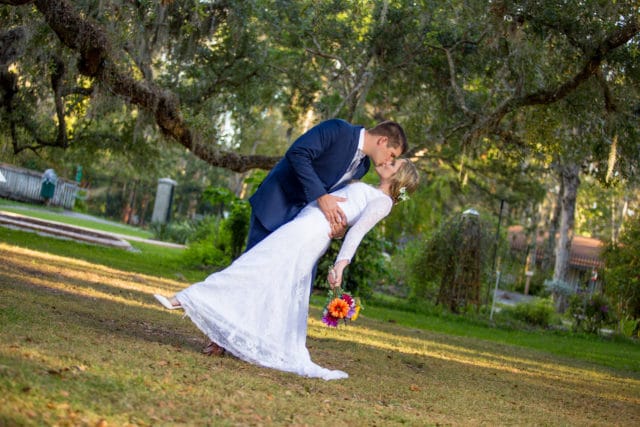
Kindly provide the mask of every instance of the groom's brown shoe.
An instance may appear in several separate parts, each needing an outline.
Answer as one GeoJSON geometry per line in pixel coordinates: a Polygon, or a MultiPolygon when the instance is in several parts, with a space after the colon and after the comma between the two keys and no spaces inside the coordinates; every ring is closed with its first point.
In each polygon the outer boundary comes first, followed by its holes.
{"type": "Polygon", "coordinates": [[[211,341],[206,347],[202,349],[202,353],[209,356],[221,356],[225,354],[226,350],[222,347],[211,341]]]}

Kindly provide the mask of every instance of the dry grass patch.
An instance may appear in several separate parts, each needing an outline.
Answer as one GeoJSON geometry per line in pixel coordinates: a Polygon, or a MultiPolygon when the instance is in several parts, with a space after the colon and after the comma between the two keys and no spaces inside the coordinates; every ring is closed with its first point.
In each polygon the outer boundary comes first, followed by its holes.
{"type": "Polygon", "coordinates": [[[351,379],[333,382],[311,379],[249,365],[232,357],[210,358],[198,353],[205,339],[182,313],[164,311],[152,298],[154,292],[170,293],[183,288],[187,283],[125,271],[0,243],[0,425],[110,425],[324,425],[335,422],[357,425],[438,424],[465,425],[469,424],[640,425],[640,376],[636,373],[624,372],[524,348],[406,328],[361,317],[355,325],[334,330],[321,325],[319,308],[311,309],[308,344],[313,358],[320,365],[348,371],[351,379]]]}

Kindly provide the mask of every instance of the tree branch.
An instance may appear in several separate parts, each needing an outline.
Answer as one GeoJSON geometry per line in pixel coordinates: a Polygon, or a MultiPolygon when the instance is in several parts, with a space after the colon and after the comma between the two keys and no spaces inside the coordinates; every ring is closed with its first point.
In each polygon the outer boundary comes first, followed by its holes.
{"type": "Polygon", "coordinates": [[[79,87],[67,88],[63,89],[61,93],[63,97],[70,95],[79,95],[87,97],[92,95],[94,90],[93,86],[87,88],[79,87]]]}
{"type": "Polygon", "coordinates": [[[572,78],[555,87],[546,89],[516,97],[507,98],[490,114],[474,125],[463,137],[465,143],[471,142],[495,128],[507,114],[521,107],[539,105],[546,105],[554,103],[566,97],[591,77],[597,73],[602,62],[610,52],[627,42],[640,32],[640,21],[636,20],[628,22],[613,32],[598,45],[592,49],[583,66],[572,78]]]}
{"type": "Polygon", "coordinates": [[[447,60],[449,71],[450,83],[455,95],[455,97],[459,106],[466,116],[473,118],[477,118],[477,114],[469,109],[466,104],[462,91],[458,85],[455,76],[456,72],[455,69],[455,65],[451,53],[450,49],[446,48],[441,48],[444,50],[447,60]]]}
{"type": "Polygon", "coordinates": [[[5,4],[15,6],[24,5],[33,2],[33,0],[0,0],[0,4],[5,4]]]}
{"type": "Polygon", "coordinates": [[[520,100],[516,100],[515,104],[521,106],[529,106],[541,104],[549,104],[557,101],[565,97],[597,72],[606,55],[615,49],[627,42],[640,32],[640,21],[636,20],[628,23],[611,34],[592,50],[581,70],[572,78],[564,83],[554,88],[539,91],[523,96],[520,100]]]}
{"type": "Polygon", "coordinates": [[[62,92],[63,90],[62,83],[65,72],[65,64],[58,58],[54,56],[53,61],[54,62],[51,77],[51,82],[54,95],[54,100],[58,122],[58,129],[56,141],[57,145],[63,148],[67,148],[68,146],[66,121],[64,107],[64,102],[62,92]]]}
{"type": "Polygon", "coordinates": [[[616,112],[618,109],[613,98],[611,91],[605,79],[601,69],[598,69],[596,73],[597,80],[600,85],[602,89],[604,99],[605,109],[608,112],[616,112]]]}
{"type": "Polygon", "coordinates": [[[271,169],[279,158],[275,157],[255,155],[242,155],[232,152],[224,152],[215,148],[212,144],[206,143],[188,127],[181,115],[178,101],[175,95],[147,81],[136,80],[128,73],[120,69],[111,53],[110,45],[104,30],[95,23],[80,15],[67,0],[35,0],[36,6],[62,43],[78,53],[80,57],[78,69],[84,75],[95,78],[103,84],[113,93],[153,114],[162,132],[193,152],[196,156],[214,166],[221,167],[238,172],[244,172],[253,168],[271,169]]]}

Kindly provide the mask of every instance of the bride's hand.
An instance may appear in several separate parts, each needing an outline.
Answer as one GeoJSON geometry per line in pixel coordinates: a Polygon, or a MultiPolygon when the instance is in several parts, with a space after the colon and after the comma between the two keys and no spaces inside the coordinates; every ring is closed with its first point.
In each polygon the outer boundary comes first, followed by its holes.
{"type": "Polygon", "coordinates": [[[336,271],[334,266],[330,266],[328,273],[327,280],[330,286],[331,290],[333,290],[338,287],[339,287],[339,284],[337,284],[337,279],[338,279],[336,271]]]}
{"type": "Polygon", "coordinates": [[[329,235],[330,239],[341,239],[345,236],[347,228],[347,227],[346,223],[339,223],[341,224],[337,224],[331,225],[331,231],[329,235]]]}
{"type": "Polygon", "coordinates": [[[348,263],[346,260],[341,260],[329,269],[328,278],[327,278],[331,288],[333,290],[341,286],[342,282],[343,273],[344,269],[348,263]]]}

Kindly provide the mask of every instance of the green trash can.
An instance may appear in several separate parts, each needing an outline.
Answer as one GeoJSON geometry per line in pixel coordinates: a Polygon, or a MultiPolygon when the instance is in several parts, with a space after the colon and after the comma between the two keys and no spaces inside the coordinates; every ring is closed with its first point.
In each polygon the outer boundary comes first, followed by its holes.
{"type": "Polygon", "coordinates": [[[54,196],[55,189],[57,181],[57,176],[53,170],[54,169],[47,169],[44,173],[42,178],[40,195],[44,200],[47,204],[54,196]]]}
{"type": "Polygon", "coordinates": [[[51,182],[42,182],[41,190],[40,195],[45,200],[53,198],[55,190],[55,184],[51,182]]]}

